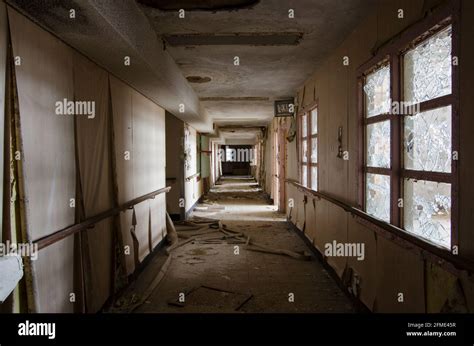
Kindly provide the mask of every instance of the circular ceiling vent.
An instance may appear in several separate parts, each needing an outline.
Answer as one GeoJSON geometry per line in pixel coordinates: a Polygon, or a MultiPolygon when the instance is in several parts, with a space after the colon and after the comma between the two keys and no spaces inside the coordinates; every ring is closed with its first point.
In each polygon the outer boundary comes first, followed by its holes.
{"type": "Polygon", "coordinates": [[[209,77],[193,76],[189,76],[185,78],[191,83],[207,83],[211,81],[211,78],[209,77]]]}

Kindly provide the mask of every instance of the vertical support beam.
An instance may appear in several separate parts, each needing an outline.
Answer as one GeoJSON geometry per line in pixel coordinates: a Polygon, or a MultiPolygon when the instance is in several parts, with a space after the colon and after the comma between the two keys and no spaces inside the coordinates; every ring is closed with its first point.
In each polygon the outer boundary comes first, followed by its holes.
{"type": "MultiPolygon", "coordinates": [[[[7,176],[4,172],[5,166],[6,168],[5,162],[7,162],[6,152],[9,147],[6,143],[9,143],[9,138],[6,126],[5,115],[6,117],[6,105],[5,101],[6,97],[6,74],[7,70],[8,34],[6,8],[5,3],[0,2],[0,129],[2,129],[0,132],[0,180],[2,183],[0,186],[0,205],[0,211],[3,211],[4,203],[3,205],[4,190],[4,186],[8,186],[9,182],[7,176]]],[[[6,215],[4,214],[0,222],[0,228],[2,231],[0,234],[0,241],[4,241],[4,235],[3,233],[4,227],[3,223],[6,215]]]]}
{"type": "MultiPolygon", "coordinates": [[[[10,186],[9,175],[10,165],[6,163],[10,162],[10,127],[10,123],[6,109],[6,102],[7,93],[6,82],[8,63],[8,28],[6,11],[6,7],[4,3],[0,1],[0,130],[0,195],[0,211],[2,215],[0,222],[0,243],[10,239],[10,204],[5,201],[10,201],[10,186]]],[[[10,296],[4,303],[0,305],[0,313],[5,313],[12,312],[13,308],[13,300],[10,296]]]]}
{"type": "MultiPolygon", "coordinates": [[[[390,192],[391,196],[391,213],[390,218],[393,225],[400,227],[401,225],[401,208],[398,207],[398,199],[402,197],[401,190],[401,182],[400,180],[402,163],[400,162],[403,158],[401,153],[403,144],[402,141],[402,116],[399,114],[392,115],[391,122],[391,188],[390,192]]],[[[400,106],[401,96],[401,87],[400,74],[401,70],[400,59],[398,55],[392,55],[390,63],[391,79],[391,94],[392,102],[397,102],[400,106]]]]}

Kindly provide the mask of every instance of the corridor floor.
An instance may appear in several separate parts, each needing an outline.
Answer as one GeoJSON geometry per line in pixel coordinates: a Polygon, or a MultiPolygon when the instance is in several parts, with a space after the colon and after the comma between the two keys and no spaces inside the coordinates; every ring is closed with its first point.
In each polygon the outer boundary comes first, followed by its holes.
{"type": "MultiPolygon", "coordinates": [[[[163,279],[144,303],[134,312],[254,312],[354,312],[355,310],[349,298],[343,293],[318,260],[312,255],[309,261],[276,254],[265,253],[247,250],[245,244],[234,244],[224,241],[207,242],[193,241],[187,243],[171,252],[172,257],[163,279]]],[[[191,216],[195,218],[210,218],[221,221],[227,229],[244,233],[254,241],[269,247],[289,250],[301,253],[311,254],[310,250],[299,236],[293,231],[284,214],[278,213],[252,177],[223,177],[196,208],[191,216]]]]}

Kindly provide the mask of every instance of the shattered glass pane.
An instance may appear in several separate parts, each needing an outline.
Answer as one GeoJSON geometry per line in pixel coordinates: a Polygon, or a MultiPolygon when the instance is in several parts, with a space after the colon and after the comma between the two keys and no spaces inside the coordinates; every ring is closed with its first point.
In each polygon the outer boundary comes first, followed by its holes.
{"type": "Polygon", "coordinates": [[[303,165],[301,169],[302,171],[302,182],[301,182],[303,186],[307,187],[307,166],[305,165],[303,165]]]}
{"type": "Polygon", "coordinates": [[[315,109],[311,111],[311,134],[317,134],[317,124],[318,112],[316,107],[315,109]]]}
{"type": "Polygon", "coordinates": [[[313,163],[317,163],[317,138],[312,138],[311,141],[311,148],[312,146],[311,153],[311,162],[313,163]]]}
{"type": "Polygon", "coordinates": [[[407,52],[404,57],[404,93],[406,102],[419,103],[445,95],[451,94],[452,75],[451,46],[452,42],[451,38],[452,30],[451,25],[442,31],[424,41],[419,45],[407,52]]]}
{"type": "Polygon", "coordinates": [[[390,222],[390,177],[383,175],[367,173],[366,178],[366,212],[371,215],[387,222],[390,222]]]}
{"type": "Polygon", "coordinates": [[[440,108],[420,113],[413,116],[405,117],[404,124],[404,160],[406,168],[416,170],[442,172],[451,173],[451,146],[452,140],[451,117],[451,106],[440,108]]]}
{"type": "Polygon", "coordinates": [[[366,76],[366,81],[364,86],[366,110],[366,116],[369,117],[390,112],[391,105],[390,86],[390,66],[385,66],[366,76]]]}
{"type": "Polygon", "coordinates": [[[307,140],[303,140],[302,143],[302,162],[307,162],[308,152],[307,144],[307,140]]]}
{"type": "Polygon", "coordinates": [[[445,247],[450,248],[451,244],[451,184],[423,181],[405,180],[404,189],[405,198],[404,199],[404,228],[409,232],[445,247]]]}
{"type": "Polygon", "coordinates": [[[308,115],[304,114],[301,119],[302,133],[302,138],[307,137],[307,116],[308,115]]]}
{"type": "Polygon", "coordinates": [[[311,167],[311,189],[316,191],[317,190],[318,176],[318,167],[313,167],[315,166],[311,167]]]}
{"type": "Polygon", "coordinates": [[[371,124],[367,125],[367,166],[372,167],[377,167],[390,168],[390,148],[391,144],[390,129],[390,121],[384,121],[371,124]]]}

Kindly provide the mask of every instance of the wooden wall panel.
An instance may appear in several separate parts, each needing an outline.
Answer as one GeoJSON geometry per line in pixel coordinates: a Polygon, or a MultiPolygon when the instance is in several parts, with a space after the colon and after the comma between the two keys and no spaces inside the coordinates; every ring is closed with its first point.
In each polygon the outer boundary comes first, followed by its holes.
{"type": "Polygon", "coordinates": [[[343,148],[347,147],[347,135],[348,131],[347,126],[347,90],[348,68],[343,65],[343,54],[341,54],[341,49],[338,49],[335,54],[330,60],[329,69],[324,72],[332,75],[329,78],[329,97],[327,101],[329,105],[328,121],[327,127],[323,129],[327,134],[327,139],[328,185],[325,191],[346,200],[347,196],[347,162],[342,158],[337,157],[338,151],[338,130],[341,125],[343,132],[343,148]]]}
{"type": "Polygon", "coordinates": [[[295,218],[296,212],[295,205],[296,191],[296,187],[290,183],[286,183],[287,198],[289,202],[291,199],[292,206],[289,206],[286,210],[286,215],[289,220],[294,224],[295,224],[296,220],[296,216],[295,218]]]}
{"type": "Polygon", "coordinates": [[[295,203],[296,221],[296,225],[299,230],[304,230],[305,222],[305,208],[304,195],[300,193],[298,193],[295,197],[295,203]]]}
{"type": "MultiPolygon", "coordinates": [[[[347,222],[348,214],[342,209],[332,204],[328,204],[328,232],[325,238],[326,243],[332,243],[335,241],[339,244],[344,244],[348,242],[347,233],[347,222]]],[[[347,261],[347,257],[332,256],[327,258],[327,262],[334,268],[339,277],[341,277],[346,267],[347,261]]]]}
{"type": "Polygon", "coordinates": [[[359,180],[358,176],[359,172],[359,166],[358,157],[360,136],[359,135],[359,119],[357,99],[358,86],[357,77],[357,68],[371,57],[370,51],[375,45],[377,38],[377,29],[376,31],[377,20],[375,16],[371,16],[366,19],[365,25],[357,27],[350,37],[354,38],[348,40],[343,53],[349,57],[347,89],[347,112],[348,116],[346,133],[348,138],[347,143],[343,148],[349,152],[348,171],[348,182],[347,186],[348,190],[346,197],[348,202],[357,205],[358,201],[359,180]],[[365,39],[358,39],[362,37],[365,39]]]}
{"type": "Polygon", "coordinates": [[[325,244],[329,238],[328,234],[329,234],[330,230],[328,228],[328,210],[329,204],[327,201],[320,199],[322,200],[316,200],[315,205],[316,232],[316,236],[314,242],[315,247],[324,255],[325,244]]]}
{"type": "Polygon", "coordinates": [[[442,312],[444,306],[450,294],[455,288],[458,280],[456,276],[444,270],[438,266],[432,263],[426,263],[425,271],[426,269],[426,308],[428,313],[437,313],[442,312]]]}
{"type": "Polygon", "coordinates": [[[305,234],[309,240],[313,243],[317,233],[316,222],[316,221],[315,198],[308,198],[308,201],[306,205],[305,220],[306,221],[305,228],[305,234]]]}
{"type": "Polygon", "coordinates": [[[348,243],[364,244],[364,260],[359,260],[355,257],[348,258],[348,264],[358,276],[360,280],[359,285],[359,293],[358,298],[370,309],[372,309],[376,297],[377,279],[376,275],[377,255],[377,248],[376,235],[373,231],[362,225],[353,218],[355,217],[348,217],[348,243]]]}
{"type": "Polygon", "coordinates": [[[377,237],[377,264],[376,268],[377,284],[377,291],[375,307],[375,312],[416,312],[421,313],[425,312],[424,271],[424,261],[420,256],[413,253],[400,247],[391,241],[381,237],[377,237]],[[399,301],[399,293],[403,294],[403,301],[399,301]]]}

